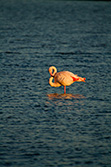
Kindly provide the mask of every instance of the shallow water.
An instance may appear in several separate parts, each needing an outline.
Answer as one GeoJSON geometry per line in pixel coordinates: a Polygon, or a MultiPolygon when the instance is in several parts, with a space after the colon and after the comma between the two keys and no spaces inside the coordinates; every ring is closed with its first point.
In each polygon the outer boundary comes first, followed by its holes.
{"type": "Polygon", "coordinates": [[[3,167],[9,166],[14,167],[53,167],[72,167],[111,167],[111,107],[110,103],[111,97],[111,24],[111,2],[99,2],[49,1],[19,1],[15,0],[6,2],[2,0],[0,3],[0,41],[1,77],[0,82],[1,86],[0,93],[1,99],[0,122],[0,166],[3,167]],[[76,82],[67,88],[67,94],[63,94],[63,87],[55,88],[51,87],[48,83],[49,77],[48,68],[52,65],[56,66],[58,71],[67,70],[86,78],[86,82],[76,82]]]}

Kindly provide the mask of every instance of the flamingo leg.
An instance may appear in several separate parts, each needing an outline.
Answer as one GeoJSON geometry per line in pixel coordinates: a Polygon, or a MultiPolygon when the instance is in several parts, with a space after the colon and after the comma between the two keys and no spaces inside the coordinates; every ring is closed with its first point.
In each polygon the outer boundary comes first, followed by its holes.
{"type": "Polygon", "coordinates": [[[64,86],[64,94],[66,94],[66,86],[64,86]]]}

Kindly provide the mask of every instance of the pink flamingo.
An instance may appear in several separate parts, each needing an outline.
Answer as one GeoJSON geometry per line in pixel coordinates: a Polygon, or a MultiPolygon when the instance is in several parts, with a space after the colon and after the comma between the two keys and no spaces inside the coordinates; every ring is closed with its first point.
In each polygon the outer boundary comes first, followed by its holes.
{"type": "Polygon", "coordinates": [[[49,72],[51,76],[49,80],[49,84],[53,87],[57,87],[64,86],[64,95],[66,92],[66,86],[68,86],[72,84],[72,83],[76,81],[81,82],[81,81],[85,82],[86,78],[83,78],[76,75],[71,72],[67,71],[62,71],[57,73],[57,71],[56,67],[52,66],[49,68],[49,72]],[[54,79],[54,82],[51,81],[54,79]]]}

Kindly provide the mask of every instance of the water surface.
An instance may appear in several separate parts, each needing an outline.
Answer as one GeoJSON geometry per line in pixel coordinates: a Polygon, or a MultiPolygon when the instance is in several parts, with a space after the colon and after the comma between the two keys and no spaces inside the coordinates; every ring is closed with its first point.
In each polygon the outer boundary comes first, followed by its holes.
{"type": "Polygon", "coordinates": [[[1,72],[1,77],[0,82],[1,86],[0,93],[1,99],[0,122],[0,166],[3,167],[9,166],[14,167],[75,167],[111,167],[111,107],[110,103],[111,97],[111,14],[111,2],[99,2],[51,1],[19,1],[15,0],[11,1],[2,0],[0,3],[0,56],[1,62],[0,66],[1,72]],[[63,87],[57,88],[51,87],[48,83],[49,77],[48,68],[52,65],[56,66],[58,71],[67,70],[87,79],[85,83],[76,82],[67,88],[67,94],[63,95],[63,87]]]}

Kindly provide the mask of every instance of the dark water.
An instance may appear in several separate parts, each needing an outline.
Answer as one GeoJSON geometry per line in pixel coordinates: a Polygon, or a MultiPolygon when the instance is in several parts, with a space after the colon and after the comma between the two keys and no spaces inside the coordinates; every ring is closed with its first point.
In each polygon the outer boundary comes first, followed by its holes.
{"type": "Polygon", "coordinates": [[[53,1],[43,1],[39,2],[34,0],[30,2],[29,0],[18,1],[14,0],[10,1],[2,0],[0,3],[0,44],[1,76],[0,83],[1,87],[0,92],[1,99],[0,122],[0,166],[5,167],[9,166],[14,167],[97,167],[111,167],[111,76],[111,2],[95,2],[53,1]],[[64,70],[68,70],[82,77],[88,78],[85,83],[75,83],[67,88],[67,94],[63,95],[63,87],[57,88],[52,88],[48,83],[49,77],[48,68],[52,65],[56,66],[59,71],[64,70]]]}

